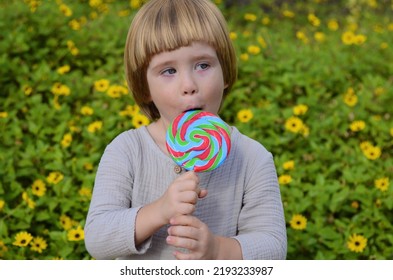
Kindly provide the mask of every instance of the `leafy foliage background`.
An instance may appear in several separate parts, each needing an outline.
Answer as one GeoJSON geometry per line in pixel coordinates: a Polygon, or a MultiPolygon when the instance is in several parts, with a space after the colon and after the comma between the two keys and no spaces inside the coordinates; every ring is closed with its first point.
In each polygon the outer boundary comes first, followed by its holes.
{"type": "MultiPolygon", "coordinates": [[[[393,171],[392,149],[393,143],[393,17],[393,1],[361,0],[333,1],[324,0],[292,1],[259,0],[243,5],[215,1],[226,16],[239,59],[239,78],[232,92],[226,99],[220,114],[225,121],[236,126],[245,134],[259,141],[275,156],[288,230],[288,259],[393,259],[393,193],[390,181],[393,171]],[[354,234],[361,235],[368,241],[358,252],[348,247],[348,239],[354,234]],[[296,214],[305,218],[297,229],[291,222],[296,214]],[[365,149],[364,143],[378,150],[370,156],[365,149]],[[359,130],[352,127],[353,121],[363,121],[363,126],[359,130]],[[296,112],[299,105],[307,107],[305,112],[296,112]],[[290,127],[288,123],[292,116],[298,118],[290,127]],[[380,179],[385,179],[383,186],[375,182],[380,179]],[[291,168],[284,164],[293,160],[291,168]]],[[[83,244],[83,230],[97,166],[106,145],[119,133],[145,123],[129,93],[124,91],[123,50],[128,27],[142,1],[89,0],[69,1],[12,0],[0,2],[0,259],[91,259],[83,244]],[[17,234],[23,232],[44,240],[24,246],[17,245],[17,234]]]]}

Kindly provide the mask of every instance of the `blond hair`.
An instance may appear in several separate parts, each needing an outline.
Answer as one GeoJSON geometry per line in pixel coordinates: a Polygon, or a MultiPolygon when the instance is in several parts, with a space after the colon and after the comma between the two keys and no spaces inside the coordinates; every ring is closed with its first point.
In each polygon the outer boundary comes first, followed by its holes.
{"type": "Polygon", "coordinates": [[[145,114],[152,120],[158,119],[160,115],[155,105],[151,100],[146,74],[148,66],[152,57],[156,54],[167,51],[172,51],[184,46],[188,46],[197,41],[206,42],[215,49],[223,71],[224,83],[229,86],[224,90],[224,97],[229,92],[236,79],[237,74],[236,57],[232,42],[229,36],[226,22],[218,7],[208,0],[149,0],[138,12],[135,16],[129,29],[125,47],[124,57],[125,63],[126,79],[129,87],[133,94],[135,101],[145,114]]]}

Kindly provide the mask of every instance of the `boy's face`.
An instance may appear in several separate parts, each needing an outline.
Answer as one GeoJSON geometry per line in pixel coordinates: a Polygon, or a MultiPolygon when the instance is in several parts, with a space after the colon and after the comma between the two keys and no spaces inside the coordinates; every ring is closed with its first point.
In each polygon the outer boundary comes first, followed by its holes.
{"type": "Polygon", "coordinates": [[[168,52],[163,52],[156,55],[151,60],[147,70],[147,79],[149,87],[151,99],[159,111],[163,122],[167,128],[169,124],[177,115],[187,110],[199,109],[217,114],[221,104],[224,90],[227,86],[224,83],[223,73],[215,49],[206,43],[196,42],[191,45],[168,52]]]}

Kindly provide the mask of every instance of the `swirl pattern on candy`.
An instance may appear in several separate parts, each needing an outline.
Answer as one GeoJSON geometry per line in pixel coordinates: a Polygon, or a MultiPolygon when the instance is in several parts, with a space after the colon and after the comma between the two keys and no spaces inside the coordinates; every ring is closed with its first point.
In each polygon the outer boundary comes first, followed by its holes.
{"type": "Polygon", "coordinates": [[[229,126],[217,116],[211,113],[199,110],[187,111],[179,115],[170,125],[167,131],[166,138],[166,145],[168,151],[175,163],[183,167],[187,170],[192,170],[196,172],[201,172],[213,170],[221,165],[229,154],[231,147],[229,126]]]}

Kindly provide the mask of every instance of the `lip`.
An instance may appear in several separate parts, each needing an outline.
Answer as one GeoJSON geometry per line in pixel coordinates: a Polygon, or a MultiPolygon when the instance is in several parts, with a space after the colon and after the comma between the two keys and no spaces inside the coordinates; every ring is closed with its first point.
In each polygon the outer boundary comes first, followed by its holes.
{"type": "Polygon", "coordinates": [[[203,110],[203,106],[193,106],[189,105],[191,106],[187,106],[185,110],[183,112],[191,111],[196,110],[203,110]]]}

